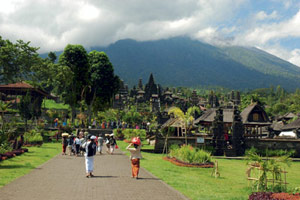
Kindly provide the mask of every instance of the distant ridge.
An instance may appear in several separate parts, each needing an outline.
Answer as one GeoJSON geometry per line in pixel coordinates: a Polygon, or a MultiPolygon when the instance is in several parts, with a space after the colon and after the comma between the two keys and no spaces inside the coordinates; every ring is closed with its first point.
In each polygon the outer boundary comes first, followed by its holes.
{"type": "Polygon", "coordinates": [[[256,48],[240,47],[236,46],[230,47],[217,47],[184,37],[177,37],[169,39],[153,41],[139,42],[130,39],[117,41],[117,42],[106,47],[93,47],[92,50],[105,51],[113,64],[116,74],[120,76],[130,86],[137,85],[139,78],[142,78],[144,83],[148,81],[150,73],[153,73],[155,82],[165,86],[184,86],[188,87],[211,86],[220,86],[225,88],[242,90],[249,89],[262,88],[280,85],[289,91],[294,90],[300,86],[300,68],[290,63],[256,48]]]}

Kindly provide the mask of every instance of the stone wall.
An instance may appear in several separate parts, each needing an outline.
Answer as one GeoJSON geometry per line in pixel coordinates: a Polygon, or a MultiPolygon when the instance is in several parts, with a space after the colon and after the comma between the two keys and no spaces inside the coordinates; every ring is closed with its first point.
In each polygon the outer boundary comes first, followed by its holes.
{"type": "MultiPolygon", "coordinates": [[[[297,153],[293,156],[300,158],[300,139],[246,139],[245,143],[246,149],[250,149],[253,145],[256,149],[264,150],[262,149],[278,150],[282,149],[283,150],[295,150],[296,152],[297,153]]],[[[191,144],[192,146],[207,149],[213,148],[211,142],[211,137],[203,137],[188,137],[188,144],[191,144]],[[204,139],[204,143],[199,143],[199,138],[203,138],[204,139]],[[198,142],[197,143],[197,138],[198,138],[198,142]]],[[[165,138],[161,137],[156,137],[154,152],[157,153],[162,153],[165,141],[165,138]]],[[[168,148],[172,145],[174,144],[181,145],[185,144],[185,137],[169,137],[168,140],[168,148]]]]}
{"type": "Polygon", "coordinates": [[[271,150],[281,150],[279,149],[286,150],[296,150],[296,154],[295,157],[300,157],[300,139],[248,139],[245,141],[246,147],[246,149],[251,148],[252,146],[256,148],[257,149],[267,149],[267,148],[271,150]]]}

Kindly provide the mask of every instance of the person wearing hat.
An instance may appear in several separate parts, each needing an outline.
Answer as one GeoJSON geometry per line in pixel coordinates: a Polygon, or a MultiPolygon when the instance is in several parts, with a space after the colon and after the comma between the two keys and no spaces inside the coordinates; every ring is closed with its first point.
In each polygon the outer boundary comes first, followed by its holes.
{"type": "Polygon", "coordinates": [[[69,156],[71,156],[73,152],[74,155],[73,149],[74,141],[74,135],[72,134],[68,136],[68,146],[67,144],[69,156]]]}
{"type": "Polygon", "coordinates": [[[92,135],[88,137],[88,141],[86,142],[82,145],[85,149],[85,158],[86,172],[86,176],[87,178],[95,176],[93,175],[94,163],[94,156],[96,153],[97,146],[95,142],[96,136],[92,135]]]}
{"type": "Polygon", "coordinates": [[[130,156],[132,171],[132,178],[134,178],[138,179],[138,177],[140,166],[140,159],[142,158],[141,151],[141,142],[139,138],[133,138],[131,142],[126,148],[126,149],[130,151],[131,155],[130,156]]]}
{"type": "Polygon", "coordinates": [[[114,154],[113,153],[115,149],[116,144],[117,145],[116,141],[114,137],[114,136],[113,132],[111,135],[110,133],[109,145],[110,143],[110,154],[114,154]]]}
{"type": "Polygon", "coordinates": [[[62,155],[66,155],[66,149],[68,145],[68,141],[67,137],[69,136],[66,135],[62,135],[62,155]]]}

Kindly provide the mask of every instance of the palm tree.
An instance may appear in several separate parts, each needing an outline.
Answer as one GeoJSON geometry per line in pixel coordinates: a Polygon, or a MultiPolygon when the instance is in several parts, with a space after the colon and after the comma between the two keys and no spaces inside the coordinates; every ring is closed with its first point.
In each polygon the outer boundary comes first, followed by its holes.
{"type": "Polygon", "coordinates": [[[200,113],[200,111],[199,107],[194,106],[189,108],[188,109],[185,114],[180,108],[176,107],[171,108],[168,113],[169,115],[172,114],[173,114],[174,117],[182,121],[183,122],[183,126],[181,127],[183,131],[183,134],[185,131],[185,143],[187,146],[187,135],[189,132],[193,124],[194,119],[196,111],[198,113],[200,113]]]}

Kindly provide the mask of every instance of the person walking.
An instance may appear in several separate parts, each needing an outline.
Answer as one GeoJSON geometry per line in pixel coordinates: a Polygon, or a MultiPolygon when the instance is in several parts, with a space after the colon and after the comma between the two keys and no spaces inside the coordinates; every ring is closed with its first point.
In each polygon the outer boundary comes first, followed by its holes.
{"type": "Polygon", "coordinates": [[[74,137],[72,133],[71,136],[70,134],[68,140],[68,144],[67,148],[68,146],[68,152],[70,157],[72,154],[73,153],[74,154],[72,149],[74,144],[74,137]]]}
{"type": "Polygon", "coordinates": [[[109,142],[110,146],[110,154],[113,154],[116,146],[117,145],[116,141],[114,137],[114,136],[113,132],[110,136],[109,142]]]}
{"type": "Polygon", "coordinates": [[[110,139],[109,134],[105,134],[106,138],[105,139],[106,148],[108,149],[106,151],[109,155],[110,151],[110,139]]]}
{"type": "Polygon", "coordinates": [[[66,149],[68,145],[68,141],[67,136],[63,135],[62,140],[62,155],[66,155],[66,149]]]}
{"type": "Polygon", "coordinates": [[[76,156],[78,156],[80,152],[81,141],[79,137],[79,136],[78,134],[74,142],[75,144],[76,152],[76,156]]]}
{"type": "Polygon", "coordinates": [[[132,178],[134,178],[138,179],[139,172],[140,166],[140,159],[142,158],[141,151],[141,142],[139,138],[135,137],[136,138],[133,138],[131,143],[125,148],[129,151],[130,151],[130,156],[132,171],[132,178]]]}
{"type": "Polygon", "coordinates": [[[88,137],[88,141],[86,142],[82,145],[85,149],[85,160],[86,172],[86,176],[87,178],[95,176],[93,175],[94,163],[94,156],[96,153],[96,151],[97,147],[95,142],[96,136],[92,135],[93,136],[88,137]]]}
{"type": "Polygon", "coordinates": [[[101,155],[102,154],[103,144],[103,138],[104,137],[100,136],[98,138],[98,151],[101,155]]]}

